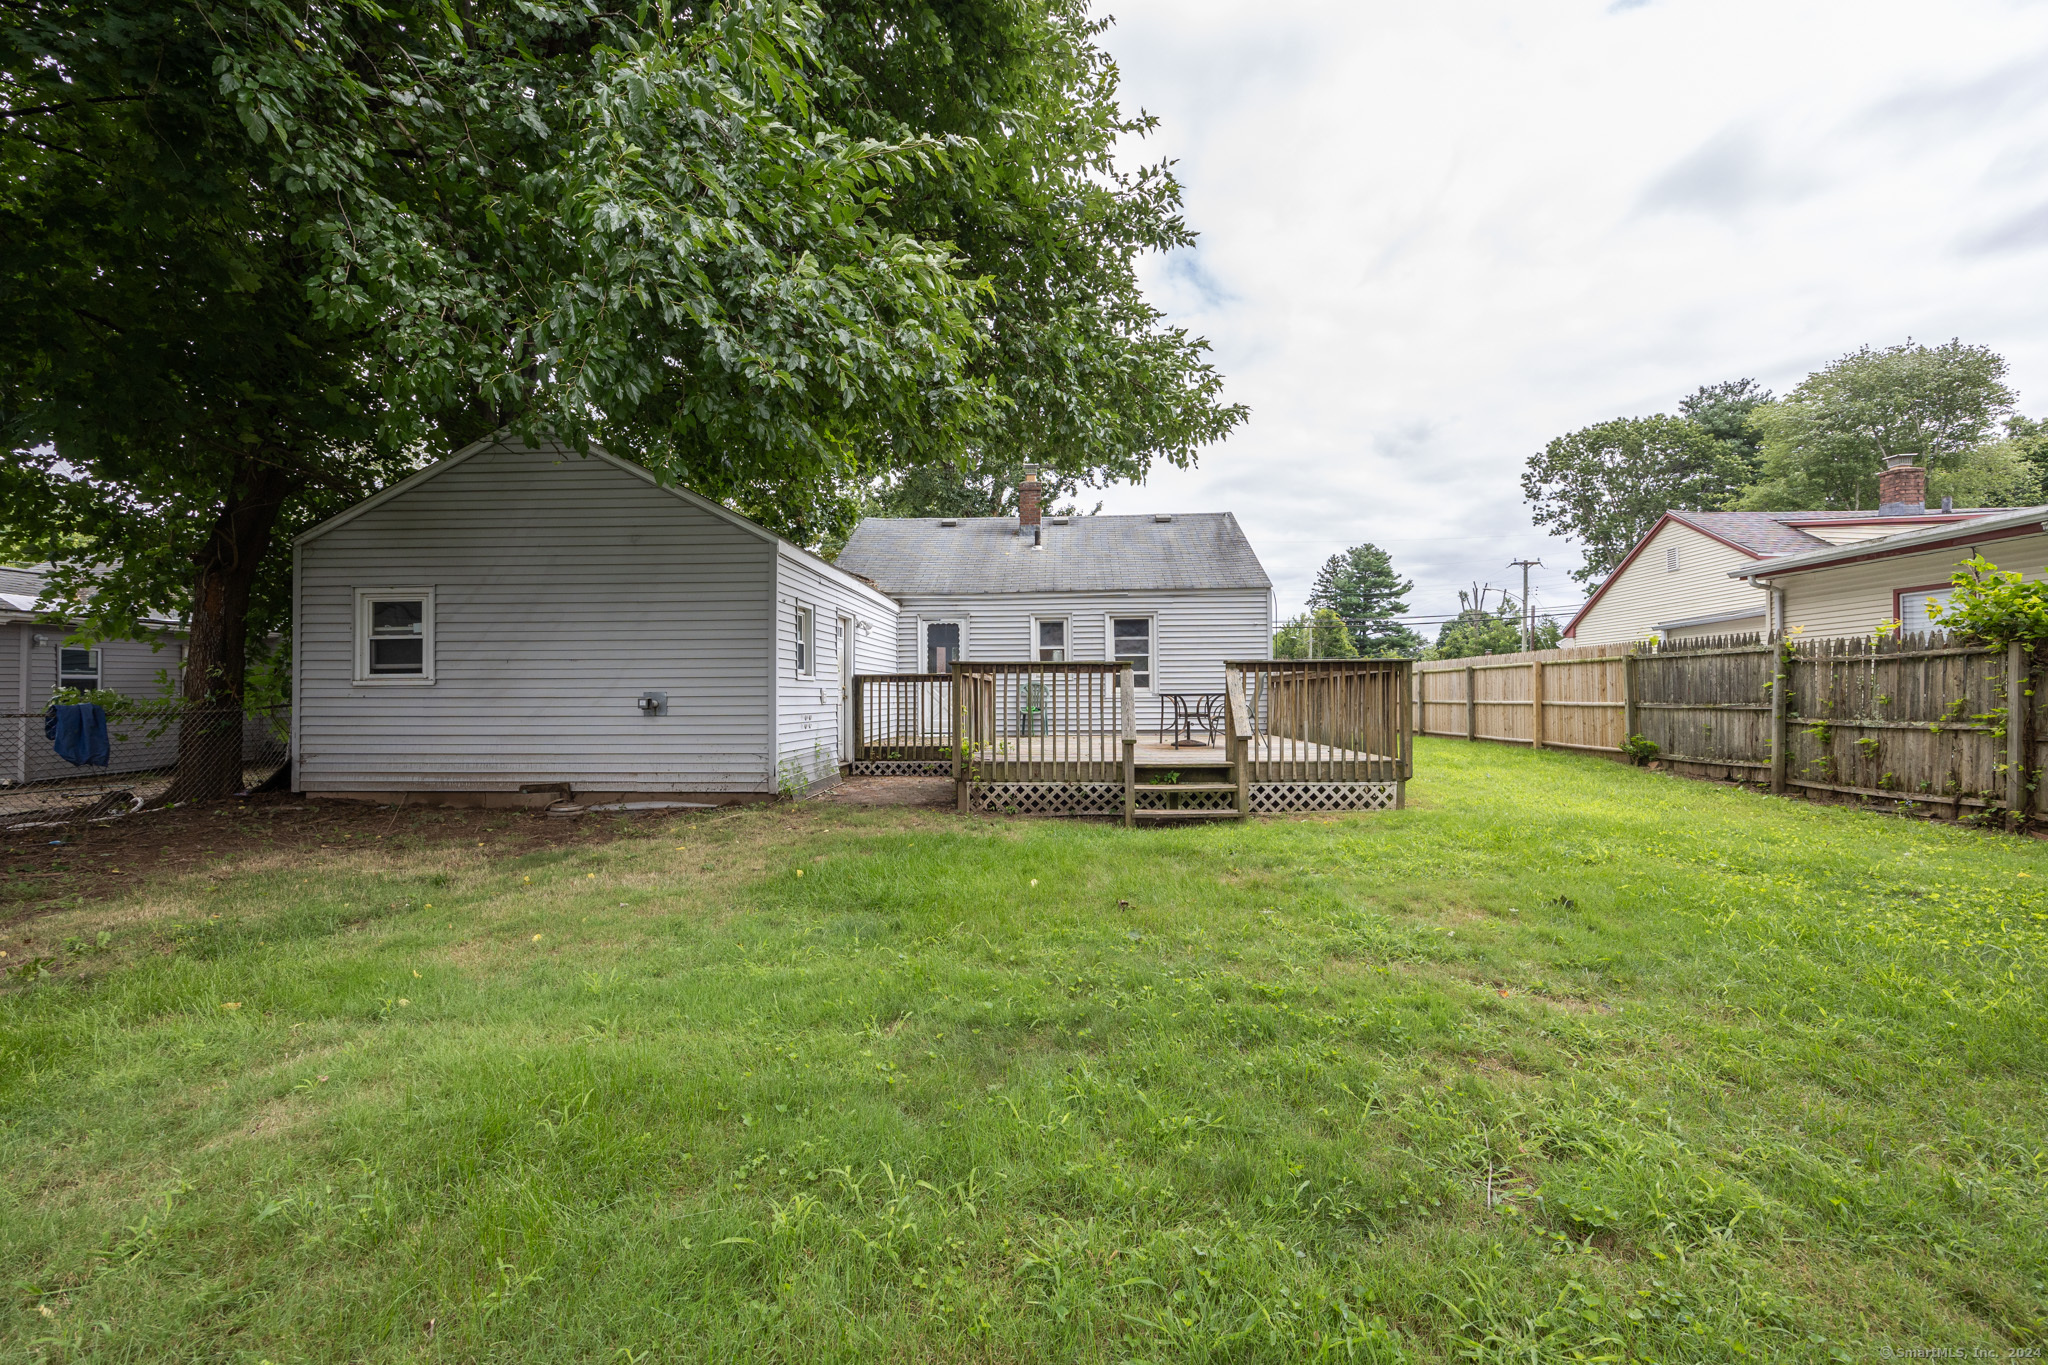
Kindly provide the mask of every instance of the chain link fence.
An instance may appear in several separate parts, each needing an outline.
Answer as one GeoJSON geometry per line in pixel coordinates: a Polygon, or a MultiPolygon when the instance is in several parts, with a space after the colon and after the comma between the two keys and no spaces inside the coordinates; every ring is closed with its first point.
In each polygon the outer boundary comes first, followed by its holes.
{"type": "Polygon", "coordinates": [[[114,817],[171,801],[220,797],[262,786],[285,765],[289,750],[290,714],[288,707],[242,710],[170,705],[115,706],[107,710],[105,763],[73,763],[59,753],[58,740],[49,734],[49,712],[0,712],[0,830],[114,817]]]}

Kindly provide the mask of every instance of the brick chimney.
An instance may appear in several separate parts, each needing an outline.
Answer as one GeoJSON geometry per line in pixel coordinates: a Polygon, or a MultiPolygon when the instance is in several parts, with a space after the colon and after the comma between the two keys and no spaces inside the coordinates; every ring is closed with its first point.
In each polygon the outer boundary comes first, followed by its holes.
{"type": "Polygon", "coordinates": [[[1041,487],[1036,466],[1026,466],[1023,480],[1019,489],[1019,527],[1039,527],[1041,520],[1041,487]]]}
{"type": "Polygon", "coordinates": [[[1925,513],[1926,471],[1915,463],[1916,455],[1908,453],[1886,457],[1879,481],[1880,516],[1917,516],[1925,513]]]}

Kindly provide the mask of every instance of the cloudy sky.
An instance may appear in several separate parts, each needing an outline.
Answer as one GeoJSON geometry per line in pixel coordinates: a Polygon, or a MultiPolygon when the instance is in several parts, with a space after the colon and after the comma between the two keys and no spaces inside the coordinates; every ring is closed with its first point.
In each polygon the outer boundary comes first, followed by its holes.
{"type": "Polygon", "coordinates": [[[1532,527],[1517,482],[1524,460],[1552,436],[1609,417],[1667,411],[1699,384],[1753,375],[1778,392],[1857,344],[1964,337],[2005,354],[2024,410],[2048,417],[2048,4],[1992,0],[1429,0],[1098,0],[1128,102],[1162,116],[1160,132],[1129,150],[1131,161],[1176,158],[1199,248],[1146,264],[1150,294],[1175,320],[1209,337],[1232,398],[1252,408],[1250,424],[1188,471],[1109,493],[1106,511],[1235,510],[1293,611],[1325,556],[1359,540],[1382,544],[1418,586],[1412,612],[1455,611],[1459,585],[1509,580],[1509,559],[1540,556],[1538,605],[1575,604],[1575,551],[1532,527]]]}

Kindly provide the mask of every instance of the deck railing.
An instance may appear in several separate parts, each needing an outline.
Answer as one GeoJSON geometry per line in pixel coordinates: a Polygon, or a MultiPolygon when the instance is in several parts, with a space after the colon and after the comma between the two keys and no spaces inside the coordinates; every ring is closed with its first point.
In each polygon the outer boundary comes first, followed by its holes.
{"type": "Polygon", "coordinates": [[[924,772],[951,776],[953,753],[953,681],[950,673],[917,673],[913,674],[862,674],[854,678],[852,762],[863,770],[887,772],[924,772]]]}
{"type": "Polygon", "coordinates": [[[1272,660],[1226,663],[1233,754],[1248,782],[1403,783],[1412,773],[1412,740],[1409,699],[1410,660],[1272,660]]]}
{"type": "Polygon", "coordinates": [[[1127,749],[1136,743],[1132,666],[1118,663],[956,662],[952,666],[958,782],[1123,782],[1127,749]]]}

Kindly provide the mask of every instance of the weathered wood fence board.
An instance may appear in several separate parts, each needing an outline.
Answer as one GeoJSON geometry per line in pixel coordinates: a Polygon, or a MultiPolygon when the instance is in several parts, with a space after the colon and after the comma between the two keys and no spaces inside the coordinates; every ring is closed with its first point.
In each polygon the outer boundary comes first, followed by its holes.
{"type": "Polygon", "coordinates": [[[1617,648],[1592,647],[1417,663],[1412,698],[1416,732],[1619,755],[1624,740],[1636,734],[1658,745],[1659,757],[1680,770],[1839,797],[1915,802],[1955,815],[2003,809],[2014,824],[2041,807],[2036,778],[2048,761],[2048,699],[2037,694],[2041,663],[2028,652],[1956,641],[1939,635],[1797,641],[1780,646],[1753,635],[1617,648]],[[2007,694],[2020,698],[2007,724],[2007,694]]]}

